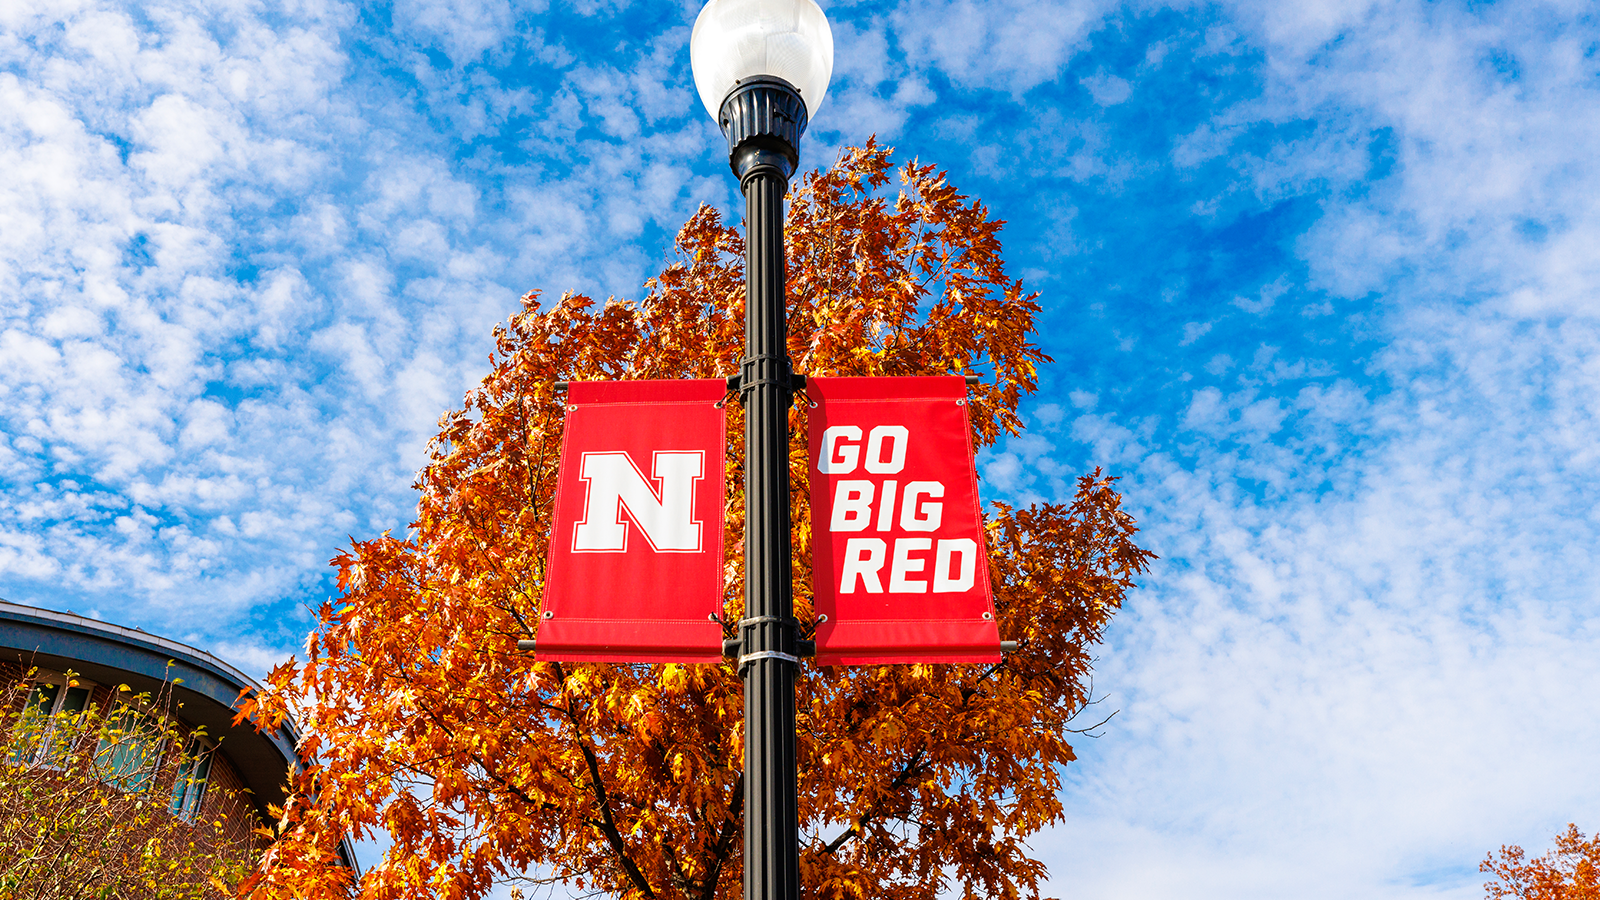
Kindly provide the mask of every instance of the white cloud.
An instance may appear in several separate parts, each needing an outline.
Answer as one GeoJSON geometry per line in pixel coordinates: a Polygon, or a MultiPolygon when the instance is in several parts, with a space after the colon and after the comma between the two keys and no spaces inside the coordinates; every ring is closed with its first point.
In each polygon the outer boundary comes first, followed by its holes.
{"type": "Polygon", "coordinates": [[[1009,1],[976,3],[971,0],[916,0],[899,5],[889,16],[894,25],[902,50],[908,58],[925,61],[963,85],[995,87],[1019,93],[1055,77],[1059,67],[1086,44],[1088,36],[1112,7],[1105,3],[1038,4],[1009,1]]]}
{"type": "Polygon", "coordinates": [[[397,26],[424,45],[442,45],[456,65],[464,65],[473,61],[492,48],[499,46],[516,21],[510,4],[504,0],[448,0],[442,3],[404,0],[396,5],[393,12],[397,26]]]}
{"type": "MultiPolygon", "coordinates": [[[[1090,898],[1482,896],[1476,861],[1505,842],[1542,847],[1562,825],[1600,804],[1600,772],[1582,750],[1599,739],[1600,580],[1590,550],[1600,543],[1600,492],[1591,476],[1600,445],[1600,283],[1600,174],[1589,159],[1600,117],[1591,62],[1575,64],[1594,32],[1574,26],[1572,7],[1484,8],[1378,3],[1352,6],[1244,5],[1216,43],[1263,53],[1265,88],[1180,140],[1172,162],[1183,168],[1226,159],[1266,202],[1319,182],[1365,189],[1324,199],[1322,217],[1295,249],[1319,287],[1341,297],[1382,296],[1365,335],[1387,345],[1366,363],[1371,381],[1353,385],[1322,362],[1262,346],[1242,369],[1247,347],[1212,356],[1209,370],[1222,381],[1191,387],[1175,421],[1134,420],[1105,402],[1062,425],[1078,444],[1071,453],[1128,475],[1123,484],[1161,560],[1114,628],[1095,682],[1121,714],[1069,773],[1068,821],[1038,843],[1052,866],[1055,892],[1090,898]],[[1244,138],[1254,124],[1314,122],[1316,131],[1261,152],[1244,138]],[[1367,174],[1392,152],[1390,176],[1367,174]]],[[[1005,488],[1060,498],[1009,444],[992,454],[1005,488]]],[[[1261,316],[1289,293],[1277,282],[1234,305],[1261,316]]],[[[1185,344],[1204,336],[1212,322],[1187,325],[1185,344]]]]}
{"type": "Polygon", "coordinates": [[[1132,95],[1132,85],[1124,79],[1101,71],[1093,76],[1079,80],[1093,97],[1095,102],[1103,106],[1114,106],[1124,102],[1132,95]]]}
{"type": "MultiPolygon", "coordinates": [[[[1271,78],[1259,113],[1288,118],[1346,107],[1364,111],[1348,121],[1351,128],[1393,128],[1400,194],[1337,207],[1307,239],[1306,256],[1323,282],[1340,293],[1356,296],[1407,266],[1439,291],[1496,293],[1521,314],[1595,312],[1600,284],[1600,212],[1592,198],[1596,176],[1585,151],[1600,139],[1600,116],[1593,115],[1600,92],[1589,72],[1582,29],[1565,28],[1572,6],[1560,4],[1474,10],[1397,3],[1344,9],[1335,17],[1318,8],[1272,6],[1259,12],[1271,78]],[[1496,71],[1496,58],[1515,69],[1514,77],[1496,71]]],[[[1325,153],[1299,154],[1280,163],[1293,169],[1326,165],[1330,153],[1362,165],[1366,140],[1328,143],[1325,153]]]]}
{"type": "Polygon", "coordinates": [[[233,612],[292,596],[323,577],[325,560],[346,535],[405,525],[413,499],[408,489],[435,421],[481,373],[492,327],[529,287],[634,295],[659,254],[634,242],[647,233],[664,239],[703,198],[728,203],[732,180],[700,177],[693,166],[715,150],[678,60],[687,29],[671,26],[629,58],[584,62],[539,30],[519,39],[543,75],[527,85],[503,84],[477,60],[504,57],[513,25],[538,21],[543,5],[460,1],[445,7],[399,6],[396,34],[370,34],[372,58],[352,59],[356,8],[340,2],[304,2],[265,16],[251,7],[98,2],[7,5],[0,22],[0,161],[9,175],[0,186],[0,289],[10,301],[0,311],[0,417],[7,435],[0,517],[0,573],[10,599],[52,603],[112,589],[124,595],[122,618],[159,629],[199,602],[215,606],[220,630],[233,612]],[[526,128],[539,153],[460,159],[458,147],[532,113],[526,128]],[[419,80],[420,93],[384,81],[389,62],[419,80]],[[451,63],[440,69],[418,47],[443,49],[451,63]]]}

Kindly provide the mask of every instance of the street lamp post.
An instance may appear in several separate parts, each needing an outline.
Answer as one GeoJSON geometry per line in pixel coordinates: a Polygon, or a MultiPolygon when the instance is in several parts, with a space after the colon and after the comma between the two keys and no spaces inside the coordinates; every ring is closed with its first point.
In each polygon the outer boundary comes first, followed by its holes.
{"type": "Polygon", "coordinates": [[[746,206],[746,339],[738,386],[745,411],[745,618],[739,623],[738,668],[745,682],[744,837],[744,900],[799,900],[794,681],[799,647],[792,602],[788,451],[788,411],[796,386],[787,349],[783,201],[797,164],[799,140],[825,94],[832,69],[832,38],[825,16],[813,0],[710,0],[698,15],[691,39],[691,58],[698,93],[728,139],[731,167],[739,179],[746,206]]]}

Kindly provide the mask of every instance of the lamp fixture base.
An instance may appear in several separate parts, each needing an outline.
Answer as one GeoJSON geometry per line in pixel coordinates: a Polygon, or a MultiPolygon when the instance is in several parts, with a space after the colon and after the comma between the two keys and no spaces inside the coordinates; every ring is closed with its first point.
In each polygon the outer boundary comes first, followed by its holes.
{"type": "Polygon", "coordinates": [[[797,88],[783,79],[772,76],[756,76],[740,80],[724,100],[718,119],[729,144],[730,166],[742,183],[758,169],[778,168],[786,181],[798,165],[798,144],[808,124],[808,112],[797,88]]]}

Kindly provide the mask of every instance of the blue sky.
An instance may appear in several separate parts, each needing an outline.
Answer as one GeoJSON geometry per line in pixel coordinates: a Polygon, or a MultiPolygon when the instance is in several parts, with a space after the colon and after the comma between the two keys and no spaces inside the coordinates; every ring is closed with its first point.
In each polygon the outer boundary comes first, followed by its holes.
{"type": "MultiPolygon", "coordinates": [[[[836,78],[802,151],[811,166],[871,134],[940,167],[1002,217],[1011,267],[1043,296],[1042,344],[1055,359],[1025,411],[1031,428],[980,460],[989,498],[1054,499],[1094,464],[1116,472],[1160,562],[1117,622],[1098,664],[1097,687],[1117,716],[1069,776],[1066,821],[1037,839],[1058,895],[1084,898],[1481,897],[1476,861],[1504,841],[1542,847],[1567,820],[1600,829],[1600,566],[1600,205],[1600,21],[1586,3],[1148,3],[909,0],[823,4],[836,31],[836,78]]],[[[668,256],[670,235],[701,201],[735,210],[723,143],[693,93],[686,42],[698,2],[443,0],[433,2],[8,0],[0,15],[0,596],[161,631],[259,672],[299,646],[340,543],[408,523],[412,480],[435,422],[485,370],[491,329],[528,289],[632,296],[668,256]]]]}

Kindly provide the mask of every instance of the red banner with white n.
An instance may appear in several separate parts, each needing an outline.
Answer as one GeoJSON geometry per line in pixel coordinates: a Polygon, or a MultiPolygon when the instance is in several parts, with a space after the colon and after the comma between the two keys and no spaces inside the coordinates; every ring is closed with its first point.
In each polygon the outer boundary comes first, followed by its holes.
{"type": "Polygon", "coordinates": [[[721,660],[723,587],[723,525],[725,465],[724,379],[660,381],[572,382],[567,389],[567,408],[536,650],[537,658],[556,660],[713,663],[721,660]]]}
{"type": "Polygon", "coordinates": [[[817,661],[825,665],[930,662],[997,662],[1001,660],[970,439],[965,379],[956,377],[808,378],[810,483],[817,661]]]}

